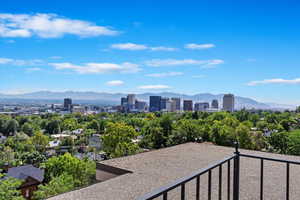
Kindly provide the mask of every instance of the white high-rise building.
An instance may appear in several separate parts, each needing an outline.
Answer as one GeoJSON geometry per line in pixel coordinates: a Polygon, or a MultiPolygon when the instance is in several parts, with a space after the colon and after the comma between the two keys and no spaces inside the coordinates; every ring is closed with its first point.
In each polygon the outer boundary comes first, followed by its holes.
{"type": "Polygon", "coordinates": [[[233,94],[225,94],[223,97],[223,110],[226,111],[233,112],[234,110],[235,99],[233,94]]]}
{"type": "Polygon", "coordinates": [[[135,94],[128,94],[127,98],[127,102],[129,109],[134,109],[135,105],[136,97],[135,99],[135,94]]]}

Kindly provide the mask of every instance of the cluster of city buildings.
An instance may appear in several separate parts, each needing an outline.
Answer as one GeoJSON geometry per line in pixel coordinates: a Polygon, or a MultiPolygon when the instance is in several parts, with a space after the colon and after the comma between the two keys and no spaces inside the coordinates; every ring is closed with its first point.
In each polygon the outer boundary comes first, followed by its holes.
{"type": "Polygon", "coordinates": [[[119,109],[120,111],[125,112],[146,112],[148,108],[146,102],[136,99],[136,95],[134,94],[128,94],[127,97],[122,97],[121,100],[121,107],[119,109]]]}
{"type": "Polygon", "coordinates": [[[216,112],[222,110],[226,111],[233,112],[235,108],[235,98],[233,94],[225,94],[223,97],[223,102],[218,102],[220,100],[214,99],[210,102],[194,102],[193,100],[178,98],[180,97],[174,97],[150,96],[148,102],[141,100],[137,99],[136,94],[129,94],[125,97],[121,97],[121,105],[111,106],[103,106],[84,104],[74,104],[71,98],[65,98],[63,103],[51,104],[35,104],[29,105],[25,104],[7,105],[0,105],[0,114],[23,115],[37,115],[49,113],[56,113],[65,114],[72,113],[95,114],[103,112],[107,112],[111,113],[116,112],[130,113],[145,112],[170,112],[191,111],[195,111],[216,112]]]}
{"type": "Polygon", "coordinates": [[[126,97],[122,97],[121,102],[120,111],[127,112],[145,112],[147,111],[152,112],[156,112],[160,111],[165,112],[191,111],[200,111],[215,112],[221,110],[232,112],[234,111],[235,98],[233,94],[225,94],[223,97],[222,108],[217,99],[212,100],[212,102],[195,102],[195,103],[191,100],[181,100],[181,98],[175,97],[170,98],[166,97],[158,96],[149,96],[149,107],[145,101],[136,100],[136,94],[130,94],[126,97]]]}

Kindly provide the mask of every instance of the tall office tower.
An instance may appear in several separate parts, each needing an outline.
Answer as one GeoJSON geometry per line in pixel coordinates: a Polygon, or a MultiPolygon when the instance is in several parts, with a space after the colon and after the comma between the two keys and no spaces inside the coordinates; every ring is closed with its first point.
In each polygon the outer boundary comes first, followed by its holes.
{"type": "Polygon", "coordinates": [[[72,99],[70,98],[65,98],[64,101],[64,109],[70,111],[71,111],[72,107],[72,99]]]}
{"type": "Polygon", "coordinates": [[[127,97],[122,97],[121,100],[121,106],[120,110],[123,112],[128,112],[128,105],[127,101],[128,103],[127,97]]]}
{"type": "Polygon", "coordinates": [[[235,99],[233,94],[225,94],[223,98],[223,110],[231,112],[235,111],[234,110],[235,99]]]}
{"type": "Polygon", "coordinates": [[[122,97],[121,100],[121,106],[123,106],[127,105],[127,98],[126,97],[122,97]]]}
{"type": "Polygon", "coordinates": [[[219,104],[217,99],[213,99],[215,100],[212,100],[211,107],[214,109],[218,109],[219,108],[219,104]]]}
{"type": "Polygon", "coordinates": [[[186,111],[193,111],[193,101],[191,100],[184,100],[183,103],[183,110],[186,111]]]}
{"type": "Polygon", "coordinates": [[[201,103],[195,103],[194,110],[197,111],[207,111],[209,108],[209,103],[208,102],[205,102],[201,103]]]}
{"type": "Polygon", "coordinates": [[[161,96],[150,96],[150,102],[149,111],[152,112],[160,111],[161,109],[161,96]]]}
{"type": "Polygon", "coordinates": [[[164,97],[162,98],[161,99],[161,104],[160,108],[163,112],[166,108],[166,105],[169,99],[169,98],[164,97]]]}
{"type": "Polygon", "coordinates": [[[175,103],[175,110],[173,111],[180,111],[181,109],[181,99],[179,98],[174,98],[176,97],[170,99],[175,103]]]}
{"type": "Polygon", "coordinates": [[[135,105],[135,94],[128,94],[127,99],[128,108],[130,109],[134,109],[135,105]]]}

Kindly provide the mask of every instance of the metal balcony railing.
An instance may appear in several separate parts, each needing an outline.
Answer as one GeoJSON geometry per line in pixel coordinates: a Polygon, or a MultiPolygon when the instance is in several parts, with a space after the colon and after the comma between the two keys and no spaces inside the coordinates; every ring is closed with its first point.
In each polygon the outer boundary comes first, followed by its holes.
{"type": "Polygon", "coordinates": [[[223,179],[222,172],[223,174],[222,166],[227,165],[227,179],[224,181],[227,181],[226,196],[226,200],[239,200],[240,174],[240,157],[245,157],[253,159],[260,159],[260,200],[263,200],[264,194],[264,160],[277,162],[286,163],[286,190],[285,192],[286,200],[289,200],[290,186],[290,164],[300,165],[300,162],[293,161],[281,159],[276,159],[267,157],[244,154],[240,153],[238,149],[238,145],[236,142],[234,155],[231,156],[215,163],[206,168],[199,170],[195,172],[191,175],[177,180],[173,183],[162,187],[155,190],[137,199],[138,200],[150,200],[162,197],[163,200],[168,200],[168,193],[176,188],[180,188],[180,196],[181,200],[186,200],[186,184],[194,180],[196,181],[196,185],[195,189],[196,195],[196,200],[200,200],[200,181],[202,176],[207,174],[208,179],[207,184],[207,199],[210,200],[212,199],[212,171],[218,169],[219,173],[218,182],[218,199],[220,200],[224,197],[223,192],[222,183],[223,179]],[[233,180],[231,184],[231,170],[233,173],[233,180]],[[231,160],[233,160],[233,165],[231,164],[231,160]],[[233,187],[231,190],[231,186],[233,187]]]}

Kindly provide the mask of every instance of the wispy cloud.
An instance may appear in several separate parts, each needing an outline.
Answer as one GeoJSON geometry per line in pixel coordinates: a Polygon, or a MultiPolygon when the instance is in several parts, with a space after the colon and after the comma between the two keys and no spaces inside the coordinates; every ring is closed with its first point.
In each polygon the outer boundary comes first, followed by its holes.
{"type": "Polygon", "coordinates": [[[26,37],[37,36],[43,38],[54,38],[61,37],[67,34],[74,35],[82,37],[89,37],[107,35],[117,35],[119,32],[112,29],[108,27],[99,26],[87,21],[78,20],[70,19],[53,14],[42,14],[38,13],[33,15],[25,14],[0,14],[0,37],[26,37]]]}
{"type": "Polygon", "coordinates": [[[151,47],[149,48],[153,51],[174,51],[179,50],[177,48],[167,47],[161,46],[157,46],[159,47],[151,47]]]}
{"type": "Polygon", "coordinates": [[[106,85],[111,86],[120,86],[124,84],[124,82],[120,80],[114,80],[106,82],[106,85]]]}
{"type": "Polygon", "coordinates": [[[144,50],[148,48],[147,46],[139,44],[129,43],[122,43],[118,44],[115,44],[111,45],[111,48],[115,49],[124,50],[133,50],[131,51],[140,50],[144,50]]]}
{"type": "Polygon", "coordinates": [[[143,86],[139,86],[138,89],[146,89],[144,90],[152,89],[156,90],[163,89],[170,89],[171,87],[167,85],[141,85],[143,86]]]}
{"type": "Polygon", "coordinates": [[[0,58],[0,64],[12,65],[19,66],[33,66],[40,65],[44,63],[44,61],[39,59],[24,60],[18,59],[4,58],[0,58]]]}
{"type": "Polygon", "coordinates": [[[167,66],[171,66],[188,65],[204,65],[211,66],[220,64],[224,63],[224,61],[219,59],[207,60],[203,60],[185,59],[180,60],[176,59],[151,59],[153,60],[146,61],[146,65],[154,67],[167,66]]]}
{"type": "Polygon", "coordinates": [[[201,44],[189,43],[191,44],[186,44],[185,47],[187,49],[199,50],[203,49],[207,49],[215,47],[215,45],[213,44],[201,44]]]}
{"type": "Polygon", "coordinates": [[[157,73],[147,74],[146,76],[150,77],[154,77],[159,78],[163,77],[178,76],[183,75],[183,73],[181,72],[168,72],[164,73],[157,73]]]}
{"type": "Polygon", "coordinates": [[[49,63],[49,65],[54,67],[55,69],[60,70],[71,70],[76,72],[80,74],[100,74],[117,72],[118,73],[136,73],[142,70],[141,69],[137,64],[126,62],[121,64],[109,63],[87,63],[83,65],[77,65],[70,63],[49,63]]]}
{"type": "Polygon", "coordinates": [[[249,86],[252,86],[268,84],[300,84],[300,78],[292,79],[287,79],[277,78],[275,79],[267,79],[259,81],[252,81],[246,84],[249,86]]]}
{"type": "Polygon", "coordinates": [[[112,49],[125,50],[129,50],[134,51],[143,50],[160,51],[173,51],[177,50],[176,48],[161,46],[154,47],[150,47],[146,45],[142,44],[128,43],[121,43],[117,44],[113,44],[110,46],[112,49]]]}

